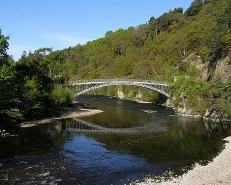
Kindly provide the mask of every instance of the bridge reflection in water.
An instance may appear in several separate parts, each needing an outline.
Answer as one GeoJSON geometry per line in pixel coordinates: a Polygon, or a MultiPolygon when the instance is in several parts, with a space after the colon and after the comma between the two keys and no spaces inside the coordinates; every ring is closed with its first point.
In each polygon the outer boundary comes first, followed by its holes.
{"type": "Polygon", "coordinates": [[[134,127],[130,128],[110,128],[104,127],[90,123],[86,121],[79,119],[75,118],[71,123],[66,126],[66,131],[83,132],[100,132],[105,133],[124,134],[132,134],[136,133],[136,134],[140,133],[151,132],[158,132],[165,131],[167,130],[167,126],[166,123],[157,120],[156,122],[152,123],[145,123],[141,126],[134,127]]]}

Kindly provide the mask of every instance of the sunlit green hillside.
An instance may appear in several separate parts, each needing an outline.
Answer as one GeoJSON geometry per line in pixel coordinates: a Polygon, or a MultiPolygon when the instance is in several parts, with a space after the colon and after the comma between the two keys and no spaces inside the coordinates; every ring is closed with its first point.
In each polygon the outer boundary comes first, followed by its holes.
{"type": "MultiPolygon", "coordinates": [[[[78,45],[59,51],[53,51],[49,48],[41,48],[32,53],[23,53],[22,57],[15,63],[7,54],[9,36],[5,38],[0,29],[0,109],[0,121],[8,123],[23,120],[39,118],[48,114],[49,107],[58,107],[71,103],[74,99],[73,93],[61,85],[66,83],[70,80],[124,78],[141,79],[163,81],[172,83],[171,105],[176,107],[176,111],[186,114],[199,114],[211,118],[230,119],[231,115],[231,61],[230,57],[231,51],[231,0],[195,0],[187,10],[178,7],[158,17],[153,17],[136,27],[131,26],[127,29],[119,29],[113,32],[109,30],[105,33],[105,37],[89,42],[84,45],[78,45]]],[[[133,99],[137,98],[138,93],[140,100],[162,102],[163,98],[156,93],[139,88],[125,87],[110,87],[93,93],[103,93],[109,95],[117,95],[118,88],[124,92],[126,98],[133,99]]]]}

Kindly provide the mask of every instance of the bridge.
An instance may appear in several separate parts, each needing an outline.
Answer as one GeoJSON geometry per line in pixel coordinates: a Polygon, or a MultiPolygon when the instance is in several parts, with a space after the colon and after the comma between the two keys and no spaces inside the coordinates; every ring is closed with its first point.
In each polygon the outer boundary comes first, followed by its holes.
{"type": "Polygon", "coordinates": [[[92,90],[94,90],[102,87],[113,86],[123,85],[136,86],[149,89],[157,92],[162,94],[167,97],[170,97],[170,84],[165,82],[160,82],[148,80],[132,79],[94,79],[92,80],[85,80],[73,81],[69,81],[69,85],[74,86],[75,88],[76,95],[78,96],[92,90]]]}

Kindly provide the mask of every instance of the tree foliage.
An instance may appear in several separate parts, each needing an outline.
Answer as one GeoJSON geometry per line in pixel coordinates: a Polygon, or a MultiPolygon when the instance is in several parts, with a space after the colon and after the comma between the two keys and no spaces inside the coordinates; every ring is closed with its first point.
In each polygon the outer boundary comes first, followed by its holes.
{"type": "MultiPolygon", "coordinates": [[[[230,32],[231,20],[230,22],[231,2],[228,0],[194,0],[189,8],[184,13],[183,8],[176,8],[165,13],[159,17],[151,17],[146,24],[141,24],[136,27],[130,27],[127,29],[119,29],[115,31],[107,31],[105,37],[95,40],[84,45],[78,45],[75,47],[66,49],[58,52],[58,58],[53,58],[52,62],[55,64],[53,70],[60,71],[55,75],[62,74],[67,79],[75,80],[80,79],[111,78],[129,78],[146,79],[173,82],[174,76],[178,76],[178,79],[184,79],[182,84],[173,88],[180,94],[180,90],[185,89],[188,95],[188,101],[187,103],[190,108],[197,107],[200,113],[206,110],[206,103],[208,97],[204,96],[201,90],[205,91],[206,83],[210,83],[209,80],[213,79],[212,73],[215,69],[216,63],[219,59],[230,54],[230,32]],[[198,78],[200,75],[196,68],[195,61],[186,61],[190,55],[198,55],[207,66],[209,66],[210,76],[207,81],[203,81],[198,78]],[[201,109],[198,103],[198,98],[201,103],[201,109]]],[[[128,88],[126,96],[132,98],[139,91],[134,88],[128,88]]],[[[116,94],[118,87],[110,87],[105,92],[116,94]]],[[[147,93],[147,96],[155,97],[155,95],[151,95],[147,93]]],[[[54,56],[54,52],[50,54],[54,56]]]]}
{"type": "Polygon", "coordinates": [[[194,0],[194,2],[192,2],[191,6],[186,10],[185,15],[189,17],[192,17],[198,15],[198,14],[202,9],[203,4],[203,0],[194,0]]]}
{"type": "Polygon", "coordinates": [[[71,91],[67,89],[63,88],[59,86],[58,86],[54,88],[50,95],[51,102],[53,106],[58,106],[62,105],[71,104],[75,99],[74,93],[71,91]]]}
{"type": "Polygon", "coordinates": [[[0,65],[2,65],[7,62],[8,55],[7,54],[7,50],[9,46],[8,40],[9,38],[8,36],[4,36],[2,33],[2,31],[0,28],[0,65]]]}
{"type": "Polygon", "coordinates": [[[230,52],[230,1],[226,0],[221,1],[211,0],[209,1],[195,0],[187,10],[183,13],[183,8],[175,8],[157,18],[151,17],[147,24],[141,24],[136,27],[130,27],[127,29],[119,29],[115,31],[107,31],[104,37],[85,44],[55,52],[48,55],[51,59],[53,68],[52,74],[56,76],[62,75],[66,80],[71,79],[113,78],[125,77],[132,78],[138,78],[168,81],[173,81],[174,75],[184,68],[182,60],[192,53],[198,53],[205,62],[214,63],[220,57],[230,52]]]}
{"type": "Polygon", "coordinates": [[[231,80],[230,78],[227,82],[223,82],[220,77],[219,78],[213,79],[207,86],[205,96],[204,98],[207,100],[207,107],[213,112],[217,115],[221,115],[219,116],[224,119],[229,119],[231,114],[231,108],[230,110],[231,104],[231,80]]]}
{"type": "Polygon", "coordinates": [[[56,89],[57,84],[62,82],[62,76],[55,76],[51,70],[53,68],[50,56],[46,57],[52,52],[52,48],[41,48],[32,53],[27,54],[25,51],[17,63],[12,63],[12,59],[8,56],[6,52],[8,48],[8,37],[4,37],[1,33],[1,50],[0,59],[2,62],[0,66],[0,125],[11,125],[8,123],[16,123],[23,120],[41,119],[41,117],[47,116],[48,108],[51,108],[53,106],[63,106],[63,104],[67,104],[73,102],[74,98],[73,94],[64,88],[59,88],[60,91],[65,92],[56,97],[52,96],[56,89]],[[56,101],[56,100],[62,99],[62,101],[56,101]],[[54,104],[54,99],[56,102],[54,104]]]}
{"type": "Polygon", "coordinates": [[[8,58],[7,52],[8,46],[8,41],[9,37],[5,37],[2,33],[0,28],[0,123],[5,123],[10,120],[12,123],[19,119],[22,116],[17,106],[20,102],[17,95],[18,86],[16,76],[16,74],[13,66],[9,63],[8,58]]]}
{"type": "Polygon", "coordinates": [[[22,116],[18,108],[20,101],[17,94],[18,86],[14,69],[8,65],[2,64],[4,65],[0,66],[0,122],[3,123],[4,123],[10,120],[10,122],[14,122],[21,118],[22,116]]]}
{"type": "MultiPolygon", "coordinates": [[[[19,110],[20,115],[14,111],[16,114],[26,118],[30,115],[37,117],[41,115],[43,110],[52,105],[57,106],[72,99],[72,95],[64,89],[57,88],[57,84],[64,84],[70,80],[96,79],[113,78],[130,78],[173,82],[175,75],[181,80],[174,83],[173,91],[173,95],[177,96],[176,100],[176,104],[180,104],[180,94],[184,91],[188,96],[187,104],[190,108],[194,107],[202,113],[217,98],[218,102],[214,104],[215,109],[230,115],[230,104],[227,99],[226,82],[222,82],[220,91],[222,95],[216,96],[216,85],[210,85],[215,83],[213,73],[215,70],[218,60],[226,56],[230,55],[231,49],[231,4],[230,0],[194,0],[189,8],[184,11],[181,7],[169,11],[158,17],[151,17],[145,24],[141,24],[135,27],[132,26],[127,29],[119,29],[115,31],[107,31],[104,37],[95,40],[82,45],[78,45],[59,51],[52,51],[52,48],[41,48],[32,53],[27,53],[25,51],[19,61],[14,64],[6,52],[8,48],[8,41],[9,37],[5,37],[0,30],[0,44],[1,84],[9,84],[9,86],[1,86],[2,90],[0,100],[8,102],[12,99],[14,103],[7,105],[1,104],[4,110],[19,110]],[[198,77],[201,75],[198,66],[202,64],[208,67],[208,78],[203,81],[198,77]],[[3,97],[12,89],[12,97],[3,97]],[[226,109],[219,108],[219,103],[223,107],[227,104],[226,109]]],[[[138,88],[124,88],[126,97],[134,98],[139,91],[145,95],[144,99],[152,101],[158,99],[157,95],[138,88]]],[[[101,91],[105,93],[116,95],[118,87],[110,87],[101,91]]]]}
{"type": "MultiPolygon", "coordinates": [[[[173,82],[174,76],[178,76],[178,79],[182,79],[184,83],[175,86],[174,91],[179,96],[183,88],[188,95],[188,100],[187,104],[191,109],[194,105],[201,112],[205,111],[206,106],[205,101],[210,102],[209,97],[203,95],[201,90],[205,91],[206,83],[210,83],[209,80],[213,79],[212,73],[215,69],[216,64],[219,59],[230,54],[230,48],[231,4],[230,0],[194,0],[189,8],[184,11],[181,7],[169,11],[158,17],[151,17],[146,24],[141,24],[136,27],[130,27],[127,29],[119,29],[115,31],[106,31],[105,37],[89,42],[84,45],[78,45],[72,48],[68,48],[61,51],[52,52],[45,57],[49,60],[50,77],[56,81],[60,80],[64,82],[69,80],[105,78],[129,78],[146,79],[173,82]],[[198,60],[192,61],[187,61],[187,58],[192,55],[198,55],[203,62],[209,67],[210,75],[207,81],[203,81],[198,78],[200,75],[195,64],[198,60]],[[198,104],[198,98],[201,103],[201,109],[198,104]]],[[[124,88],[127,97],[132,98],[142,89],[130,88],[124,88]]],[[[115,95],[119,87],[111,87],[103,91],[115,95]]],[[[156,99],[156,95],[145,93],[145,99],[156,99]]]]}

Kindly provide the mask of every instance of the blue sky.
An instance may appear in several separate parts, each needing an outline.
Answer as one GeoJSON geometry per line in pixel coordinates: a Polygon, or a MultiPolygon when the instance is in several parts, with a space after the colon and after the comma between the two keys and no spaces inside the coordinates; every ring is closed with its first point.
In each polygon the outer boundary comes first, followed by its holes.
{"type": "Polygon", "coordinates": [[[0,27],[4,36],[10,36],[8,54],[12,55],[16,61],[21,55],[23,51],[33,51],[39,48],[46,47],[51,47],[55,50],[59,50],[80,44],[84,44],[88,41],[95,40],[104,36],[107,31],[115,31],[121,28],[126,29],[131,26],[136,26],[147,23],[151,16],[158,17],[171,9],[179,7],[183,7],[185,11],[194,0],[109,0],[1,0],[0,13],[0,27]]]}

